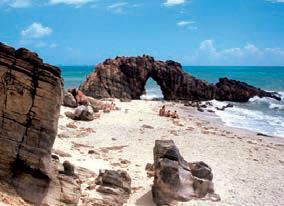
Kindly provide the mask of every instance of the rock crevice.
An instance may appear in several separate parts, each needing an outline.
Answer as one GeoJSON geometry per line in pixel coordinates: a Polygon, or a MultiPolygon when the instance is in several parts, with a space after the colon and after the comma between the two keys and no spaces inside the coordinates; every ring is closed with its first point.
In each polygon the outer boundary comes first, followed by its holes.
{"type": "MultiPolygon", "coordinates": [[[[59,115],[62,98],[63,84],[59,68],[46,64],[39,58],[37,54],[22,48],[17,50],[13,48],[0,43],[0,145],[0,179],[8,182],[14,186],[18,194],[27,201],[36,205],[58,205],[65,200],[61,198],[64,184],[66,177],[60,178],[57,168],[57,164],[51,158],[51,150],[55,140],[57,133],[59,115]]],[[[67,184],[72,188],[79,189],[77,184],[67,184]]]]}

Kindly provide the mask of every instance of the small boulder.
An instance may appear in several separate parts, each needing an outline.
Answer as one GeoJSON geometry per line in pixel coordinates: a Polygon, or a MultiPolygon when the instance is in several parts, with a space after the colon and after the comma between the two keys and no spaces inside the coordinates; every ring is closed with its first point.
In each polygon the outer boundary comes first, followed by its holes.
{"type": "Polygon", "coordinates": [[[200,108],[198,108],[196,109],[200,112],[204,112],[204,109],[200,108]]]}
{"type": "Polygon", "coordinates": [[[65,111],[65,116],[73,120],[76,120],[76,117],[74,113],[69,111],[67,111],[66,113],[65,111]]]}
{"type": "Polygon", "coordinates": [[[63,106],[70,107],[74,108],[77,107],[77,103],[75,97],[69,92],[64,91],[63,104],[63,106]]]}
{"type": "Polygon", "coordinates": [[[78,107],[77,107],[74,112],[75,113],[71,112],[65,112],[65,115],[73,120],[90,121],[94,120],[95,116],[93,110],[91,106],[86,106],[82,105],[78,107]]]}
{"type": "Polygon", "coordinates": [[[90,104],[93,108],[93,109],[95,112],[101,110],[103,110],[105,107],[105,103],[102,101],[91,97],[87,97],[90,104]]]}
{"type": "Polygon", "coordinates": [[[108,199],[109,206],[110,205],[117,206],[121,206],[125,204],[129,198],[129,197],[131,193],[131,179],[127,172],[119,170],[118,171],[110,170],[100,170],[99,176],[97,177],[96,182],[97,187],[96,190],[103,195],[103,199],[108,199]]]}
{"type": "Polygon", "coordinates": [[[74,174],[75,168],[73,164],[72,164],[68,161],[64,161],[63,165],[64,169],[64,174],[68,176],[74,176],[75,172],[74,174]]]}
{"type": "Polygon", "coordinates": [[[75,115],[78,120],[86,121],[90,121],[94,120],[94,114],[93,110],[91,106],[86,106],[82,105],[78,107],[75,110],[75,115]]]}

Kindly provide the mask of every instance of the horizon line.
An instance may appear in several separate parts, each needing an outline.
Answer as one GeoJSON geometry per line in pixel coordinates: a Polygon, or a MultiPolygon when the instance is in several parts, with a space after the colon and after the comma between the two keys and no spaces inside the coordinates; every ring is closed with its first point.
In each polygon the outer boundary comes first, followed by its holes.
{"type": "MultiPolygon", "coordinates": [[[[284,65],[182,65],[182,67],[284,67],[284,65]]],[[[91,67],[95,67],[96,65],[97,64],[91,65],[93,64],[72,64],[68,65],[64,64],[54,64],[54,66],[61,67],[66,67],[77,66],[84,67],[82,66],[91,67]]]]}

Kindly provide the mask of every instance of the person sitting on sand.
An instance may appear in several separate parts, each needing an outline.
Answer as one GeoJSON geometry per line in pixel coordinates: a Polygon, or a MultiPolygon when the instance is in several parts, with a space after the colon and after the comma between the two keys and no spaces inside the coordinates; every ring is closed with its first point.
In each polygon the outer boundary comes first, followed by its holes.
{"type": "Polygon", "coordinates": [[[179,117],[177,113],[177,111],[173,111],[175,112],[171,114],[171,117],[175,119],[178,119],[179,117]]]}
{"type": "Polygon", "coordinates": [[[165,116],[166,113],[165,106],[164,104],[161,109],[159,111],[159,116],[165,116]]]}
{"type": "Polygon", "coordinates": [[[171,112],[172,111],[168,110],[165,115],[165,117],[171,117],[171,112]]]}

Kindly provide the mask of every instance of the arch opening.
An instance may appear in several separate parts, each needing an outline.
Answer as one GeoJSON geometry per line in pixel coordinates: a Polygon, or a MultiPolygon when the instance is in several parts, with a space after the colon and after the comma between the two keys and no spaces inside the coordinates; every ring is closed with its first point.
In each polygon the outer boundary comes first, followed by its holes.
{"type": "Polygon", "coordinates": [[[161,88],[158,84],[153,78],[149,77],[146,82],[144,87],[144,91],[140,98],[140,99],[145,100],[161,99],[165,99],[164,98],[161,88]]]}

